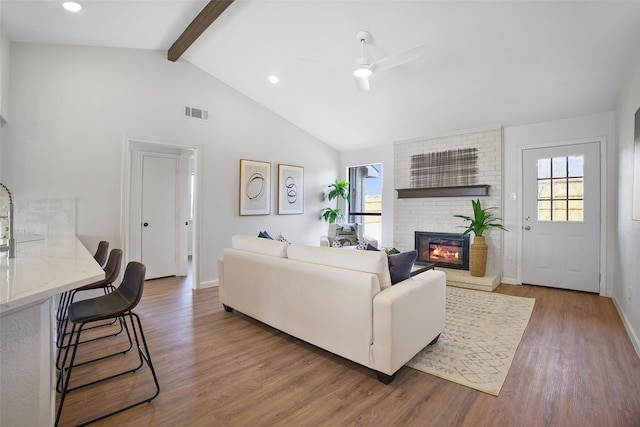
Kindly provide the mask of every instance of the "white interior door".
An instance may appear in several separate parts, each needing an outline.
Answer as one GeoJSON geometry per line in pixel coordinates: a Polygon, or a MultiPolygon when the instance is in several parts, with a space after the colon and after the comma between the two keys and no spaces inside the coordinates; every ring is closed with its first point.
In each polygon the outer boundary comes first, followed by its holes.
{"type": "Polygon", "coordinates": [[[177,214],[176,210],[177,190],[177,160],[176,156],[151,155],[145,154],[142,158],[142,165],[141,256],[142,263],[147,267],[146,278],[150,279],[176,275],[177,265],[177,247],[176,240],[177,214]]]}
{"type": "Polygon", "coordinates": [[[523,150],[523,208],[522,283],[599,293],[600,286],[600,142],[589,143],[523,150]]]}

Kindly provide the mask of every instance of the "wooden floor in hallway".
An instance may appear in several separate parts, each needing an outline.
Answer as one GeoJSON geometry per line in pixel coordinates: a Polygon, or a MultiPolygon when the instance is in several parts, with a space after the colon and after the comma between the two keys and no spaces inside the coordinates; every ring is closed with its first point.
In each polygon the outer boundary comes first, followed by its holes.
{"type": "MultiPolygon", "coordinates": [[[[383,385],[369,369],[308,344],[236,312],[226,313],[218,299],[217,287],[192,291],[186,278],[166,278],[146,282],[143,299],[135,311],[140,315],[161,388],[159,396],[151,402],[96,423],[100,426],[457,426],[526,427],[530,426],[627,427],[640,426],[640,362],[611,299],[591,294],[530,286],[499,285],[497,293],[536,298],[534,311],[501,392],[495,397],[407,367],[401,368],[392,384],[383,385]]],[[[150,392],[151,377],[144,367],[140,372],[71,393],[65,402],[61,425],[74,425],[107,411],[114,406],[150,392]]],[[[84,366],[74,380],[80,381],[126,363],[129,356],[119,356],[110,361],[84,366]]],[[[92,353],[117,344],[101,340],[82,347],[78,357],[90,357],[92,353]]]]}

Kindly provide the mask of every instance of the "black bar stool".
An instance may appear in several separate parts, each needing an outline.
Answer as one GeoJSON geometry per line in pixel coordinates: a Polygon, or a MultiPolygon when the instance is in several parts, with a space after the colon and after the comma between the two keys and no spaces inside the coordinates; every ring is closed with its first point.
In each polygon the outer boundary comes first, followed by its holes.
{"type": "MultiPolygon", "coordinates": [[[[89,424],[132,408],[152,400],[159,394],[160,389],[157,377],[151,359],[139,316],[132,312],[139,302],[142,296],[146,269],[143,264],[136,262],[131,262],[127,265],[122,282],[114,292],[90,299],[75,302],[69,306],[68,318],[72,325],[71,335],[73,342],[64,349],[64,356],[58,380],[61,395],[57,413],[55,426],[58,426],[66,395],[70,392],[91,385],[137,371],[142,366],[144,361],[150,369],[155,385],[155,394],[129,405],[93,419],[83,424],[89,424]],[[69,383],[74,366],[80,366],[74,364],[81,336],[87,325],[98,320],[114,319],[121,318],[128,332],[130,327],[137,345],[139,362],[138,366],[91,382],[69,388],[69,383]],[[71,349],[71,353],[68,366],[66,364],[71,349]]],[[[112,354],[94,359],[83,364],[92,363],[116,355],[112,354]]]]}
{"type": "MultiPolygon", "coordinates": [[[[104,267],[105,275],[104,279],[75,289],[67,292],[69,296],[64,299],[64,306],[61,301],[62,314],[62,318],[58,323],[58,334],[56,342],[57,347],[61,348],[65,346],[64,341],[65,337],[69,336],[67,330],[69,321],[67,316],[68,308],[74,301],[75,297],[78,292],[99,289],[103,289],[105,295],[115,290],[113,284],[120,273],[123,253],[121,249],[112,249],[109,255],[109,259],[104,267]]],[[[123,331],[122,326],[117,332],[108,334],[103,336],[81,342],[87,342],[116,335],[123,331]]],[[[98,327],[110,325],[117,321],[115,318],[112,322],[99,324],[85,329],[92,329],[98,327]]],[[[57,366],[59,367],[60,352],[59,352],[57,366]]]]}
{"type": "MultiPolygon", "coordinates": [[[[107,260],[109,245],[109,241],[100,241],[94,255],[94,258],[98,264],[102,267],[104,267],[107,260]]],[[[61,294],[58,307],[56,319],[59,327],[63,319],[66,315],[66,311],[69,304],[70,290],[61,294]]]]}

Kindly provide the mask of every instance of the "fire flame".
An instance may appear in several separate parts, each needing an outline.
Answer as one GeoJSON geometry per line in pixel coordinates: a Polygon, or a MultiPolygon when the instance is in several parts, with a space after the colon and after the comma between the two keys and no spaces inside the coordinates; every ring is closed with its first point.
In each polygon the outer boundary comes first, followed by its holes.
{"type": "Polygon", "coordinates": [[[453,261],[458,261],[458,251],[450,251],[442,249],[439,245],[433,248],[430,254],[430,259],[440,260],[453,261]]]}

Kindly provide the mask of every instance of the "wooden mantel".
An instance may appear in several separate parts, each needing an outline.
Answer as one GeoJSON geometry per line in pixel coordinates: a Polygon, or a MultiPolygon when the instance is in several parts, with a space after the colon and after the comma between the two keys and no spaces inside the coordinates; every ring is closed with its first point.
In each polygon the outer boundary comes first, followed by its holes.
{"type": "Polygon", "coordinates": [[[418,198],[441,197],[470,196],[487,196],[488,194],[489,185],[470,185],[466,186],[435,187],[425,188],[396,189],[399,199],[404,198],[418,198]]]}

